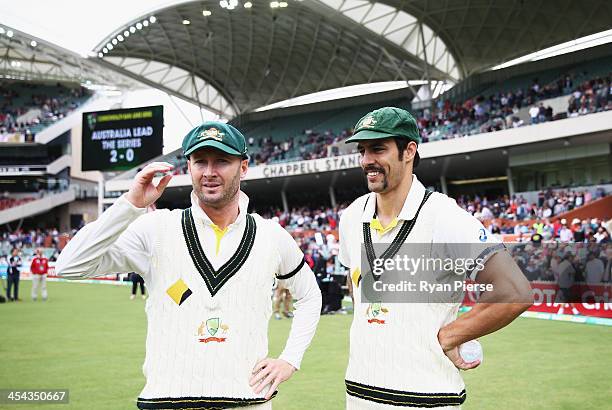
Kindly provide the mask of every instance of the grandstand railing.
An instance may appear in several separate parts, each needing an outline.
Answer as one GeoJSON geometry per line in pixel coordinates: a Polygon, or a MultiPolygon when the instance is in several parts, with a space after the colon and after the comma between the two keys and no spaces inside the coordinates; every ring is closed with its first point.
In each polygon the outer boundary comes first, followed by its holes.
{"type": "Polygon", "coordinates": [[[63,155],[51,163],[47,165],[46,170],[47,174],[55,175],[66,168],[72,165],[72,155],[63,155]]]}

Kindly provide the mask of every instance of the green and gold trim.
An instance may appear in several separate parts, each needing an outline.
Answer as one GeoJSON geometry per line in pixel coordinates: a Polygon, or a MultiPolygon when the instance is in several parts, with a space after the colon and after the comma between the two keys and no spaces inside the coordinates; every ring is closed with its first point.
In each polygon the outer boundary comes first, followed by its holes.
{"type": "Polygon", "coordinates": [[[234,254],[219,270],[215,270],[205,254],[198,236],[191,208],[183,210],[181,222],[183,233],[188,250],[192,260],[196,268],[204,280],[208,289],[213,297],[229,279],[237,273],[244,264],[252,249],[254,243],[256,232],[256,224],[254,219],[250,214],[246,214],[246,226],[239,246],[234,254]]]}
{"type": "MultiPolygon", "coordinates": [[[[243,407],[260,404],[267,402],[268,400],[264,398],[240,398],[218,397],[172,397],[170,398],[138,398],[136,406],[140,409],[203,409],[210,410],[243,407]]],[[[277,392],[275,390],[271,398],[276,396],[277,392]]]]}
{"type": "Polygon", "coordinates": [[[362,399],[378,403],[402,407],[415,407],[426,408],[452,406],[459,406],[465,402],[466,398],[466,390],[464,389],[458,393],[427,393],[409,392],[390,389],[362,384],[345,380],[347,394],[362,399]]]}

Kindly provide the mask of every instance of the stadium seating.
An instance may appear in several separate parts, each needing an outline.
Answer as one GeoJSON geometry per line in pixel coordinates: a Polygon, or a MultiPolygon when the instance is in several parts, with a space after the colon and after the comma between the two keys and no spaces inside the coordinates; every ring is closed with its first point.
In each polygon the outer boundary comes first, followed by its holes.
{"type": "Polygon", "coordinates": [[[36,198],[29,197],[27,198],[21,198],[17,199],[13,198],[0,198],[0,211],[13,207],[21,205],[36,199],[36,198]]]}
{"type": "MultiPolygon", "coordinates": [[[[249,146],[249,151],[252,158],[252,164],[273,163],[317,158],[335,155],[328,148],[332,145],[346,138],[351,134],[353,125],[366,113],[380,106],[377,104],[364,104],[356,106],[342,108],[326,111],[293,115],[277,121],[273,120],[261,121],[239,127],[252,142],[249,146]]],[[[406,100],[393,100],[385,104],[407,108],[410,103],[406,100]]]]}
{"type": "Polygon", "coordinates": [[[58,83],[54,85],[46,84],[38,84],[27,82],[5,82],[0,83],[1,92],[0,115],[0,142],[34,142],[35,135],[47,126],[65,117],[68,113],[84,103],[91,95],[85,88],[72,85],[65,85],[58,83]]]}
{"type": "Polygon", "coordinates": [[[530,76],[517,77],[503,82],[503,85],[488,88],[463,100],[439,100],[433,110],[425,109],[417,112],[424,142],[476,134],[563,118],[574,112],[578,114],[586,114],[610,109],[612,102],[610,95],[610,68],[611,59],[604,59],[580,68],[579,72],[558,70],[551,70],[538,74],[537,78],[530,76]],[[572,106],[573,100],[569,97],[562,112],[553,113],[550,100],[561,96],[571,97],[579,101],[572,106]],[[529,108],[542,103],[535,121],[530,119],[527,113],[529,108]]]}
{"type": "MultiPolygon", "coordinates": [[[[424,144],[428,142],[491,132],[508,128],[530,125],[529,109],[535,105],[539,107],[537,122],[548,121],[612,109],[611,74],[612,57],[594,61],[576,68],[566,67],[544,71],[534,75],[525,75],[506,80],[502,84],[484,85],[472,90],[472,95],[463,94],[448,100],[441,98],[436,101],[434,109],[423,109],[414,112],[420,127],[424,144]]],[[[378,103],[347,107],[324,111],[285,116],[279,119],[270,119],[237,125],[247,137],[251,166],[328,157],[354,152],[354,147],[346,147],[342,141],[352,134],[352,128],[364,114],[383,105],[378,103]]],[[[175,164],[177,174],[187,173],[186,159],[179,155],[165,156],[159,159],[175,164]]],[[[384,104],[409,109],[410,101],[403,99],[384,102],[384,104]]]]}
{"type": "MultiPolygon", "coordinates": [[[[596,191],[595,195],[590,195],[585,191],[548,190],[538,193],[538,203],[529,204],[521,197],[509,199],[508,196],[491,199],[481,196],[470,198],[462,196],[456,199],[459,205],[481,220],[492,234],[497,234],[506,242],[531,242],[536,234],[541,235],[542,240],[550,242],[561,242],[560,231],[567,228],[570,232],[569,242],[605,243],[610,241],[610,222],[596,218],[564,219],[565,212],[587,207],[590,201],[604,197],[608,194],[602,190],[596,191]],[[551,205],[555,212],[548,217],[544,217],[544,210],[551,205]]],[[[262,216],[276,221],[292,235],[304,253],[306,260],[318,277],[323,277],[331,275],[344,274],[344,269],[337,259],[338,249],[338,224],[341,216],[348,203],[344,203],[334,208],[325,206],[295,208],[288,212],[284,212],[277,208],[255,210],[262,216]]],[[[53,262],[68,239],[76,234],[77,230],[61,234],[57,229],[38,230],[0,231],[0,265],[6,262],[6,257],[14,247],[20,249],[24,260],[30,259],[37,247],[43,247],[43,253],[53,262]]]]}
{"type": "MultiPolygon", "coordinates": [[[[576,111],[576,115],[612,109],[612,100],[610,96],[610,65],[612,58],[592,62],[576,71],[566,68],[549,70],[541,73],[513,78],[500,84],[487,87],[462,100],[438,100],[433,110],[425,109],[414,112],[420,124],[424,142],[483,133],[530,124],[528,109],[535,104],[544,103],[537,117],[540,122],[566,117],[576,111]],[[552,112],[550,105],[563,106],[563,112],[552,112]],[[554,104],[554,98],[561,98],[561,103],[554,104]]],[[[359,118],[380,105],[361,105],[327,112],[303,114],[286,117],[279,121],[269,120],[247,125],[242,128],[246,135],[252,139],[249,147],[252,158],[252,165],[290,161],[337,155],[331,147],[351,134],[352,128],[359,118]]],[[[386,105],[406,107],[407,101],[388,101],[386,105]]]]}

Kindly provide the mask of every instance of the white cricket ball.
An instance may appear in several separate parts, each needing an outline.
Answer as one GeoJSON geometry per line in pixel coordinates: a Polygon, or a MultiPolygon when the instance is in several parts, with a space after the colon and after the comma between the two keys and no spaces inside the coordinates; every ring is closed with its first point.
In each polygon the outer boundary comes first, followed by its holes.
{"type": "Polygon", "coordinates": [[[483,361],[483,350],[481,344],[476,340],[472,340],[467,342],[460,345],[459,349],[459,353],[462,358],[465,362],[472,362],[478,360],[482,363],[483,361]]]}

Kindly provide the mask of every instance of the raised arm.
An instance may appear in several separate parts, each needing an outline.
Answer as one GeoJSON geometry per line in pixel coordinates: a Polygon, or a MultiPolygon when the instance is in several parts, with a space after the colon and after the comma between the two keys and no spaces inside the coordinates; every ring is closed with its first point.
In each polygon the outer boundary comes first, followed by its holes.
{"type": "Polygon", "coordinates": [[[149,269],[151,250],[151,236],[153,225],[143,219],[136,220],[146,213],[146,207],[152,204],[160,197],[172,176],[164,176],[155,187],[153,183],[154,173],[170,171],[174,166],[167,163],[151,163],[137,174],[128,193],[124,195],[95,221],[82,228],[60,253],[56,265],[56,274],[62,277],[73,279],[93,277],[108,274],[134,271],[145,275],[149,269]]]}

